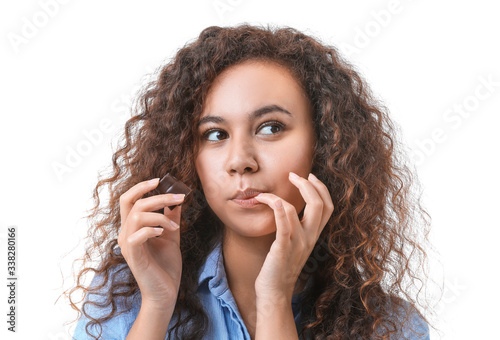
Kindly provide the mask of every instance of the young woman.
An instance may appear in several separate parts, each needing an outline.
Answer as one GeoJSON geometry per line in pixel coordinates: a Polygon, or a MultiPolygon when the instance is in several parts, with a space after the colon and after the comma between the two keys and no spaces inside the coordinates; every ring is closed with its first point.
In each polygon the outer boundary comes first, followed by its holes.
{"type": "Polygon", "coordinates": [[[412,236],[418,234],[418,216],[426,216],[409,190],[412,177],[406,166],[396,161],[394,130],[386,112],[375,102],[361,78],[333,49],[291,28],[273,29],[243,25],[231,28],[209,27],[196,40],[180,50],[173,61],[162,68],[158,78],[143,90],[136,114],[126,124],[124,145],[113,155],[113,176],[99,181],[93,195],[97,202],[92,215],[91,241],[77,285],[70,293],[71,305],[82,313],[75,332],[75,339],[429,339],[427,321],[419,312],[406,283],[420,279],[412,265],[426,254],[412,236]],[[189,196],[157,193],[158,179],[169,172],[194,190],[189,196]],[[99,188],[108,184],[110,197],[108,205],[100,207],[99,188]],[[86,294],[81,310],[72,296],[80,290],[86,294]],[[83,278],[92,271],[95,275],[90,286],[83,286],[83,278]],[[94,269],[89,263],[97,253],[101,265],[94,269]]]}

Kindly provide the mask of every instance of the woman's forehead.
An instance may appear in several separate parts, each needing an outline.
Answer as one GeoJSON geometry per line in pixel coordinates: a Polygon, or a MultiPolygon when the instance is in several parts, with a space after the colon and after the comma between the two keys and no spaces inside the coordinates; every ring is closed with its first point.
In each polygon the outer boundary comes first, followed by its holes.
{"type": "Polygon", "coordinates": [[[274,105],[283,108],[282,112],[298,110],[309,111],[310,107],[309,99],[299,84],[288,69],[276,63],[258,61],[254,60],[232,66],[219,75],[215,80],[206,96],[201,117],[212,115],[250,114],[262,108],[274,105]]]}

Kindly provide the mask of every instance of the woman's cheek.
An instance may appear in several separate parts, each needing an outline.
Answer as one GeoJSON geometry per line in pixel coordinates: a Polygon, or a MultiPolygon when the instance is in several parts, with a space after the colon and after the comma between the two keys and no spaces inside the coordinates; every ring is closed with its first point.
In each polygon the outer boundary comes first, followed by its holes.
{"type": "Polygon", "coordinates": [[[206,181],[206,183],[202,183],[203,189],[206,199],[210,201],[216,199],[214,198],[220,197],[221,193],[220,185],[217,183],[213,181],[206,181]]]}
{"type": "Polygon", "coordinates": [[[295,207],[298,213],[304,208],[305,202],[298,188],[289,181],[289,172],[293,172],[302,177],[307,179],[312,169],[312,159],[309,153],[302,152],[302,150],[297,150],[298,152],[293,156],[289,154],[284,155],[287,161],[283,159],[281,164],[286,164],[286,166],[280,166],[283,170],[280,176],[283,190],[285,190],[283,198],[295,207]]]}
{"type": "Polygon", "coordinates": [[[216,158],[212,157],[209,155],[204,155],[197,158],[196,163],[196,169],[202,185],[204,194],[208,202],[213,202],[224,198],[228,195],[224,191],[226,184],[226,179],[225,174],[221,167],[215,162],[216,158]]]}

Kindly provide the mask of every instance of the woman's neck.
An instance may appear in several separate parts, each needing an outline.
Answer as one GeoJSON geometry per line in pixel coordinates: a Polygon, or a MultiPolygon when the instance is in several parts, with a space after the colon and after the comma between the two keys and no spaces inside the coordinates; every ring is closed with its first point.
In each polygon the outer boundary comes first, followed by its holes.
{"type": "Polygon", "coordinates": [[[224,265],[229,286],[232,292],[245,292],[249,294],[255,295],[254,286],[256,278],[259,274],[271,246],[275,239],[275,233],[260,237],[245,237],[237,234],[226,229],[222,246],[224,261],[224,265]]]}
{"type": "MultiPolygon", "coordinates": [[[[222,244],[225,271],[229,287],[234,295],[241,294],[249,298],[251,297],[255,298],[255,283],[256,279],[259,274],[271,246],[275,240],[275,233],[259,237],[245,237],[229,231],[227,227],[222,244]]],[[[299,279],[296,284],[294,294],[302,291],[305,285],[305,281],[299,279]]]]}

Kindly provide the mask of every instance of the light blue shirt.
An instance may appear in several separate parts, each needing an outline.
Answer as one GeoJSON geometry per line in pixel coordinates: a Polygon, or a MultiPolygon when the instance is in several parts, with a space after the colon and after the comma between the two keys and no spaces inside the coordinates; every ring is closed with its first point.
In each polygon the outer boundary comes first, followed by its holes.
{"type": "MultiPolygon", "coordinates": [[[[210,325],[207,333],[203,339],[218,340],[240,339],[250,340],[250,337],[232,294],[229,288],[224,267],[220,243],[209,255],[205,263],[202,267],[199,282],[198,295],[210,321],[210,325]]],[[[117,302],[118,311],[123,312],[102,324],[102,339],[109,340],[121,340],[126,338],[139,312],[141,302],[139,293],[132,300],[132,309],[126,310],[123,303],[117,302]]],[[[427,324],[416,314],[411,321],[421,333],[428,334],[421,337],[411,334],[407,330],[403,331],[409,340],[430,340],[427,324]]],[[[74,339],[81,340],[94,339],[86,333],[85,328],[89,320],[83,316],[78,322],[74,335],[74,339]]],[[[298,310],[301,299],[301,294],[295,294],[292,300],[292,309],[298,332],[300,325],[301,316],[298,310]]],[[[111,307],[100,309],[91,306],[85,310],[94,317],[109,313],[111,307]]],[[[92,293],[87,299],[98,302],[103,300],[103,297],[92,293]]],[[[97,335],[100,331],[95,327],[90,327],[91,332],[97,335]]],[[[100,278],[96,276],[91,285],[95,285],[100,282],[100,278]]],[[[167,332],[166,340],[170,339],[167,332]]]]}

